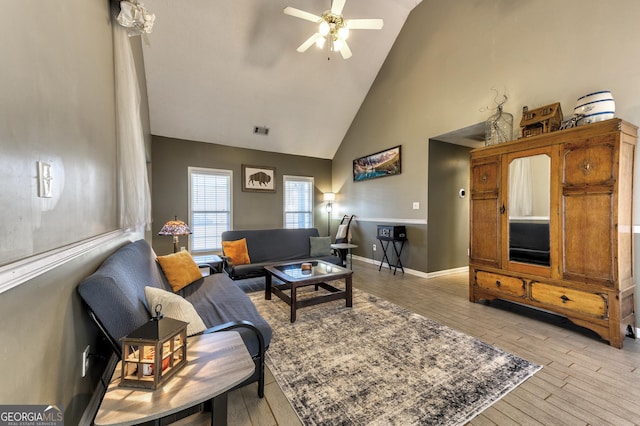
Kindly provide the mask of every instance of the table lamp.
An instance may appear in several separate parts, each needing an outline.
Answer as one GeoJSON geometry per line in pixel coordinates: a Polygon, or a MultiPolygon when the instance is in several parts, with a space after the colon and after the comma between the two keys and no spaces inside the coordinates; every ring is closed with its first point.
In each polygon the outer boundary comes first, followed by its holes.
{"type": "Polygon", "coordinates": [[[179,235],[187,235],[192,233],[190,229],[187,224],[182,221],[177,219],[177,216],[175,216],[174,220],[171,220],[166,223],[159,232],[158,235],[169,235],[173,236],[174,252],[175,253],[178,251],[179,235]]]}

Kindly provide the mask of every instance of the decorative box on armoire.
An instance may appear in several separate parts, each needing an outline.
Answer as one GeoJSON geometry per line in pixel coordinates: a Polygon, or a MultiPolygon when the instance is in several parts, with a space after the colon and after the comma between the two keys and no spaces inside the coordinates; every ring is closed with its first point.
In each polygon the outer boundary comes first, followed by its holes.
{"type": "Polygon", "coordinates": [[[635,335],[635,286],[633,272],[632,200],[634,160],[637,137],[637,127],[618,118],[473,150],[471,154],[471,182],[469,292],[470,301],[501,299],[517,302],[563,315],[576,324],[594,331],[613,346],[621,348],[625,335],[635,335]]]}

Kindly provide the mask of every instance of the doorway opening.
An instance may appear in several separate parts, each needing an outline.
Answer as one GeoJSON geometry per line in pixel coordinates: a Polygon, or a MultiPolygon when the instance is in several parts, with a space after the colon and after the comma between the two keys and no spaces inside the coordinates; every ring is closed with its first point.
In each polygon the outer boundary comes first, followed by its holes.
{"type": "Polygon", "coordinates": [[[455,269],[468,266],[469,230],[469,187],[470,151],[474,148],[485,146],[485,124],[483,122],[438,136],[429,139],[428,162],[428,198],[427,213],[428,217],[427,248],[428,257],[427,271],[432,272],[455,269]]]}

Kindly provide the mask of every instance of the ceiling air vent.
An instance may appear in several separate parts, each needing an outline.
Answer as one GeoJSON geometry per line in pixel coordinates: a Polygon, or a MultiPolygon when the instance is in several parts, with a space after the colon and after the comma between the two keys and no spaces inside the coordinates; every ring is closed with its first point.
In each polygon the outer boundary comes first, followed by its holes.
{"type": "Polygon", "coordinates": [[[268,127],[260,126],[254,126],[254,130],[253,132],[254,134],[267,136],[269,133],[269,129],[268,127]]]}

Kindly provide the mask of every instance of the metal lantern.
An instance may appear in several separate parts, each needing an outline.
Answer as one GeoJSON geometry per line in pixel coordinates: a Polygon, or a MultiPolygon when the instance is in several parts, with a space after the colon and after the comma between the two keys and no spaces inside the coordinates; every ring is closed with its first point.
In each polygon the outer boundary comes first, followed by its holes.
{"type": "Polygon", "coordinates": [[[186,328],[188,323],[170,318],[164,318],[161,312],[161,305],[157,305],[155,309],[157,315],[148,322],[121,339],[122,343],[121,382],[118,386],[155,390],[186,365],[187,359],[187,341],[186,328]]]}

